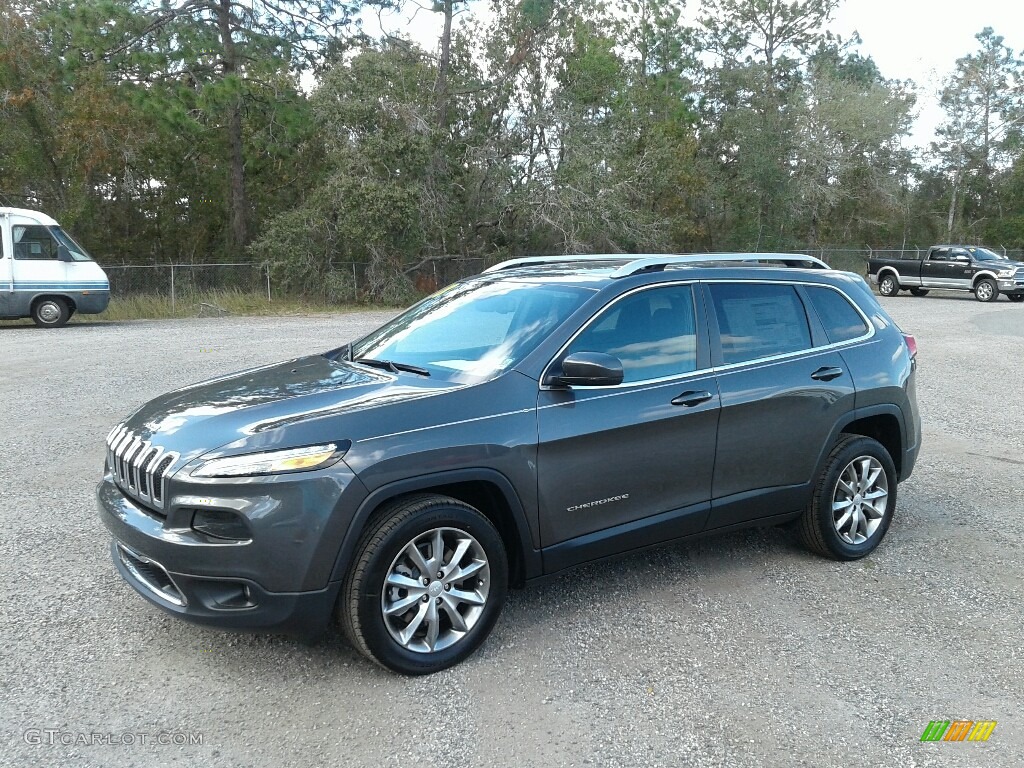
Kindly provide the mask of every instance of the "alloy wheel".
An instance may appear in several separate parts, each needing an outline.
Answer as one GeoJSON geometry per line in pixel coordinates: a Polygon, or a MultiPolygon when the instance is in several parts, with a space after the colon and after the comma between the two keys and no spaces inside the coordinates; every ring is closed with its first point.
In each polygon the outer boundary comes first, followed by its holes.
{"type": "Polygon", "coordinates": [[[444,527],[431,530],[419,535],[403,547],[388,569],[381,596],[381,609],[388,632],[397,643],[407,650],[422,653],[433,653],[452,646],[468,634],[480,618],[486,605],[490,586],[490,567],[485,551],[473,536],[459,529],[444,527]]]}
{"type": "Polygon", "coordinates": [[[841,473],[834,492],[832,508],[833,524],[841,539],[848,544],[862,544],[872,536],[882,522],[887,508],[889,493],[887,476],[880,462],[872,456],[862,456],[851,461],[841,473]]]}

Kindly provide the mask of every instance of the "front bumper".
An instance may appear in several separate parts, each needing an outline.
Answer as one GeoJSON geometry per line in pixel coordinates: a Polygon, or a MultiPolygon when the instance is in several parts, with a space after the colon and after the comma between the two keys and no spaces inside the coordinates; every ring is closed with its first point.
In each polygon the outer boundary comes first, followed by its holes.
{"type": "Polygon", "coordinates": [[[111,546],[112,557],[119,573],[132,588],[151,603],[168,612],[193,623],[227,629],[275,632],[304,636],[316,636],[326,629],[340,590],[340,582],[331,583],[326,589],[311,592],[289,593],[269,593],[252,580],[201,577],[167,570],[162,565],[115,540],[111,546]]]}
{"type": "Polygon", "coordinates": [[[108,471],[96,490],[101,519],[113,537],[112,556],[121,576],[144,598],[171,614],[196,623],[234,629],[246,629],[311,635],[323,630],[329,620],[341,583],[329,581],[352,515],[348,514],[365,495],[361,485],[342,464],[325,473],[307,473],[243,482],[170,483],[166,516],[125,495],[108,471]],[[243,540],[228,540],[207,535],[191,527],[197,503],[207,508],[230,510],[244,520],[250,536],[243,540]]]}
{"type": "Polygon", "coordinates": [[[1024,282],[1018,280],[1013,278],[1008,279],[999,279],[997,283],[1000,293],[1011,295],[1024,295],[1024,282]]]}

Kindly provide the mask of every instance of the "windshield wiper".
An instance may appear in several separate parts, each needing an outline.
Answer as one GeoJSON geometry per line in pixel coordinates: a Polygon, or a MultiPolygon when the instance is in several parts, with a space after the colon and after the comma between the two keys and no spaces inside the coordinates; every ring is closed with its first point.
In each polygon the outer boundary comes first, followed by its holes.
{"type": "Polygon", "coordinates": [[[393,373],[397,373],[403,371],[429,377],[431,374],[427,369],[409,364],[393,361],[368,358],[357,358],[353,362],[360,364],[387,370],[393,373]]]}

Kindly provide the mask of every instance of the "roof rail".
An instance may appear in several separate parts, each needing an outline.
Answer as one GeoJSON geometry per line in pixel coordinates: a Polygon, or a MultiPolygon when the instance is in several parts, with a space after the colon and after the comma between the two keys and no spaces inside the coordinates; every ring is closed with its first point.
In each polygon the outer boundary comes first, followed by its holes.
{"type": "Polygon", "coordinates": [[[830,269],[829,265],[817,257],[801,254],[762,253],[710,253],[704,254],[614,255],[573,255],[528,257],[504,261],[489,268],[484,272],[494,272],[518,267],[551,264],[582,262],[626,262],[613,271],[611,277],[616,278],[626,277],[640,272],[662,270],[668,266],[680,264],[698,264],[714,262],[728,262],[751,263],[778,262],[788,267],[822,269],[830,269]]]}

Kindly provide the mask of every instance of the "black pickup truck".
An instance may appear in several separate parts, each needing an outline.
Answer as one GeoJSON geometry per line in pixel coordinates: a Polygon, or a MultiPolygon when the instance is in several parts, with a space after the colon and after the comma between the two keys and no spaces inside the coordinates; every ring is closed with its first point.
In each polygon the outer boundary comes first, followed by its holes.
{"type": "Polygon", "coordinates": [[[924,254],[907,252],[902,258],[868,258],[868,275],[882,296],[894,296],[901,290],[909,290],[912,295],[923,296],[931,289],[963,290],[973,292],[978,300],[984,302],[995,301],[1001,292],[1014,302],[1024,301],[1024,263],[1009,260],[996,252],[983,247],[959,245],[935,245],[924,254]]]}

